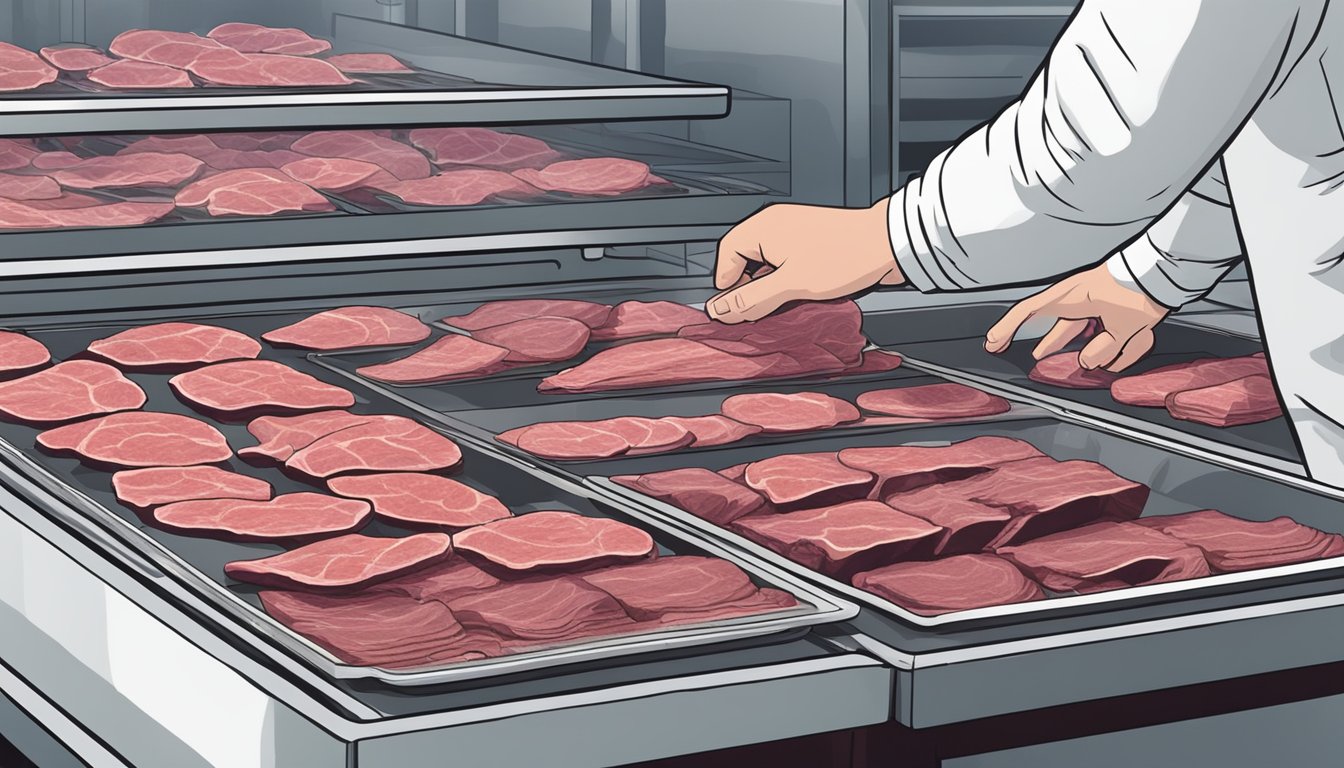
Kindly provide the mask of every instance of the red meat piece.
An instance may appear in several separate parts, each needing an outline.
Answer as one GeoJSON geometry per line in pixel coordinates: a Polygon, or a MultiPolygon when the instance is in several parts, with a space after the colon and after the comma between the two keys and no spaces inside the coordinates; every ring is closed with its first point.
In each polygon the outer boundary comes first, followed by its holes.
{"type": "Polygon", "coordinates": [[[160,527],[180,534],[246,542],[297,541],[350,533],[364,526],[372,515],[370,505],[364,501],[338,498],[317,493],[302,492],[282,495],[263,501],[228,498],[215,498],[181,501],[158,507],[152,515],[160,527]]]}
{"type": "Polygon", "coordinates": [[[1011,404],[1004,399],[961,384],[951,382],[868,391],[858,396],[857,403],[864,410],[893,416],[926,419],[947,419],[985,417],[1007,412],[1011,409],[1011,404]]]}
{"type": "Polygon", "coordinates": [[[225,437],[211,425],[190,417],[174,414],[131,411],[107,415],[48,430],[37,435],[38,446],[55,454],[69,454],[96,468],[108,467],[127,468],[169,466],[187,466],[224,462],[233,456],[225,437]]]}
{"type": "Polygon", "coordinates": [[[640,622],[671,623],[698,619],[705,621],[767,612],[798,604],[791,597],[788,605],[781,606],[770,597],[764,597],[748,575],[734,564],[717,558],[686,556],[662,558],[656,561],[613,567],[586,574],[581,577],[587,583],[614,597],[629,616],[640,622]]]}
{"type": "Polygon", "coordinates": [[[453,441],[441,434],[407,418],[396,416],[377,416],[364,423],[322,437],[295,452],[285,463],[286,468],[308,478],[321,480],[349,472],[444,472],[457,467],[462,461],[461,451],[453,441]]]}
{"type": "Polygon", "coordinates": [[[329,384],[277,362],[266,360],[244,360],[214,364],[176,375],[169,380],[169,385],[181,400],[195,408],[209,414],[237,417],[248,414],[298,412],[349,407],[355,403],[354,396],[347,390],[329,384]]]}
{"type": "Polygon", "coordinates": [[[664,182],[651,174],[648,164],[638,161],[620,158],[589,158],[555,162],[541,169],[523,168],[513,172],[516,176],[531,185],[540,189],[583,195],[613,196],[643,188],[652,184],[664,182]]]}
{"type": "Polygon", "coordinates": [[[331,48],[330,42],[314,38],[302,30],[293,28],[277,28],[247,23],[231,22],[217,26],[207,33],[208,37],[244,53],[268,53],[304,56],[325,52],[331,48]]]}
{"type": "Polygon", "coordinates": [[[0,418],[36,426],[49,426],[90,416],[139,409],[147,401],[144,391],[115,368],[96,361],[74,360],[64,362],[15,380],[0,383],[0,418]]]}
{"type": "Polygon", "coordinates": [[[889,372],[900,367],[902,359],[898,354],[877,350],[865,350],[861,356],[861,361],[857,366],[853,366],[845,370],[846,375],[858,375],[889,372]]]}
{"type": "Polygon", "coordinates": [[[335,158],[346,158],[364,161],[378,165],[399,180],[422,179],[430,176],[432,171],[430,164],[423,154],[413,148],[374,131],[347,130],[343,131],[319,131],[308,134],[293,142],[290,148],[296,152],[314,157],[335,158]]]}
{"type": "Polygon", "coordinates": [[[42,343],[23,334],[10,331],[0,331],[0,378],[8,378],[26,374],[49,363],[51,359],[50,353],[42,343]]]}
{"type": "Polygon", "coordinates": [[[430,328],[416,317],[400,311],[384,307],[350,306],[319,312],[296,323],[264,333],[262,338],[273,346],[328,351],[372,347],[409,345],[423,340],[430,335],[430,328]]]}
{"type": "Polygon", "coordinates": [[[228,49],[216,41],[190,33],[159,30],[132,29],[119,34],[109,45],[109,51],[117,57],[165,65],[188,70],[204,54],[228,49]]]}
{"type": "Polygon", "coordinates": [[[1215,386],[1251,376],[1269,374],[1267,362],[1262,356],[1254,356],[1219,359],[1211,358],[1165,366],[1139,375],[1129,376],[1115,382],[1111,387],[1112,397],[1118,402],[1129,405],[1152,407],[1164,407],[1167,397],[1178,392],[1215,386]]]}
{"type": "Polygon", "coordinates": [[[0,92],[28,91],[55,81],[58,76],[58,71],[32,52],[7,42],[0,41],[0,92]]]}
{"type": "Polygon", "coordinates": [[[349,85],[355,83],[326,61],[297,56],[263,53],[240,53],[231,49],[204,51],[186,67],[190,72],[213,85],[250,87],[303,87],[349,85]]]}
{"type": "Polygon", "coordinates": [[[812,366],[818,372],[834,372],[862,364],[862,354],[867,341],[862,334],[862,315],[856,304],[849,300],[799,303],[756,322],[731,325],[713,322],[685,327],[679,333],[680,337],[696,340],[722,350],[743,355],[759,355],[778,352],[794,357],[800,367],[812,366]]]}
{"type": "Polygon", "coordinates": [[[655,553],[653,538],[643,531],[615,520],[588,517],[564,511],[539,511],[474,527],[456,535],[455,544],[459,549],[513,572],[559,569],[578,570],[611,563],[646,558],[655,553]]]}
{"type": "Polygon", "coordinates": [[[1148,584],[1183,580],[1211,575],[1209,567],[1201,550],[1160,532],[1132,522],[1111,522],[1107,521],[1057,533],[1023,544],[1001,548],[997,552],[1052,591],[1088,593],[1148,584]]]}
{"type": "Polygon", "coordinates": [[[334,204],[322,194],[278,171],[270,168],[248,168],[215,173],[185,187],[175,197],[176,205],[184,207],[205,207],[212,216],[238,215],[247,216],[268,216],[286,212],[318,212],[335,210],[334,204]]]}
{"type": "Polygon", "coordinates": [[[886,498],[893,494],[929,485],[967,478],[1008,462],[1045,456],[1039,450],[1024,441],[999,436],[984,436],[945,446],[889,446],[844,449],[839,454],[839,460],[847,466],[872,473],[879,478],[873,498],[886,498]]]}
{"type": "Polygon", "coordinates": [[[113,63],[114,59],[107,56],[99,49],[87,46],[71,44],[62,44],[58,46],[50,46],[40,49],[41,56],[54,66],[65,72],[80,73],[99,68],[113,63]]]}
{"type": "Polygon", "coordinates": [[[625,454],[631,446],[621,433],[612,428],[608,420],[595,422],[553,422],[530,425],[501,433],[495,439],[519,448],[539,457],[564,460],[607,458],[625,454]]]}
{"type": "Polygon", "coordinates": [[[692,447],[709,447],[734,443],[762,432],[760,427],[741,423],[722,415],[709,415],[696,417],[678,417],[674,416],[664,417],[660,420],[678,424],[693,435],[692,447]]]}
{"type": "Polygon", "coordinates": [[[380,166],[365,161],[346,158],[330,158],[306,157],[301,159],[294,159],[280,166],[281,171],[295,180],[319,190],[335,192],[345,192],[362,187],[379,173],[385,173],[380,166]]]}
{"type": "Polygon", "coordinates": [[[49,200],[59,198],[61,194],[61,187],[51,177],[43,175],[24,175],[5,173],[0,173],[0,198],[23,201],[34,200],[49,200]]]}
{"type": "Polygon", "coordinates": [[[484,376],[503,371],[512,366],[504,362],[509,350],[457,334],[449,334],[409,356],[385,363],[357,368],[356,374],[378,381],[401,385],[423,385],[484,376]]]}
{"type": "Polygon", "coordinates": [[[716,524],[723,526],[737,519],[766,509],[765,498],[758,493],[713,471],[700,468],[684,468],[637,476],[614,476],[612,481],[677,507],[716,524]]]}
{"type": "Polygon", "coordinates": [[[411,73],[415,71],[391,55],[382,53],[352,53],[329,56],[325,60],[346,74],[396,74],[411,73]]]}
{"type": "Polygon", "coordinates": [[[594,340],[612,341],[655,336],[676,335],[682,328],[709,322],[703,311],[685,305],[667,301],[626,301],[614,306],[607,323],[593,331],[594,340]]]}
{"type": "Polygon", "coordinates": [[[293,162],[313,159],[287,149],[269,150],[240,150],[221,148],[197,155],[209,168],[218,171],[265,168],[278,169],[293,162]]]}
{"type": "Polygon", "coordinates": [[[376,585],[373,590],[404,595],[420,601],[436,601],[445,605],[456,598],[484,591],[500,584],[500,580],[462,558],[457,557],[376,585]]]}
{"type": "Polygon", "coordinates": [[[179,153],[196,157],[218,151],[219,147],[215,142],[216,136],[209,136],[202,134],[149,136],[134,141],[116,152],[116,156],[144,153],[174,154],[179,153]]]}
{"type": "Polygon", "coordinates": [[[577,320],[560,317],[537,317],[494,326],[473,332],[473,338],[509,350],[509,354],[503,359],[507,362],[522,363],[555,362],[566,360],[580,353],[587,345],[591,332],[587,325],[577,320]]]}
{"type": "Polygon", "coordinates": [[[521,299],[486,302],[467,314],[442,318],[445,323],[469,332],[473,332],[521,320],[539,317],[562,317],[577,320],[592,328],[599,328],[607,323],[612,311],[610,306],[587,301],[558,299],[521,299]]]}
{"type": "Polygon", "coordinates": [[[1283,416],[1273,381],[1266,375],[1254,375],[1222,384],[1174,393],[1166,398],[1167,411],[1175,418],[1218,427],[1228,427],[1268,421],[1283,416]]]}
{"type": "Polygon", "coordinates": [[[751,463],[747,466],[743,478],[746,485],[761,492],[780,509],[795,509],[805,506],[829,505],[865,497],[874,485],[875,476],[869,472],[852,468],[841,463],[834,452],[782,455],[751,463]]]}
{"type": "Polygon", "coordinates": [[[512,514],[498,499],[452,479],[425,473],[395,472],[335,477],[328,482],[328,488],[342,496],[363,499],[371,503],[377,516],[386,523],[407,527],[454,531],[508,517],[512,514]]]}
{"type": "Polygon", "coordinates": [[[273,556],[254,560],[229,562],[224,566],[225,573],[234,579],[264,586],[321,591],[355,590],[449,559],[452,552],[451,538],[444,533],[421,533],[401,538],[386,538],[349,534],[319,541],[273,556]]]}
{"type": "Polygon", "coordinates": [[[504,172],[485,169],[466,169],[441,172],[433,176],[402,181],[393,181],[377,184],[376,188],[398,198],[407,204],[430,206],[461,206],[476,205],[496,197],[503,198],[526,199],[540,195],[539,190],[504,172]]]}
{"type": "Polygon", "coordinates": [[[240,449],[238,455],[246,460],[258,463],[282,463],[299,450],[326,436],[354,426],[366,424],[381,418],[357,415],[341,410],[331,410],[286,417],[266,416],[252,420],[248,425],[248,430],[258,441],[259,445],[240,449]]]}
{"type": "Polygon", "coordinates": [[[125,89],[194,88],[194,84],[186,71],[166,65],[132,60],[119,60],[89,72],[87,76],[90,81],[107,88],[125,89]]]}
{"type": "Polygon", "coordinates": [[[434,162],[442,166],[468,166],[498,169],[508,171],[523,168],[541,168],[563,157],[545,142],[522,134],[508,133],[482,127],[434,127],[414,129],[410,134],[410,142],[429,155],[434,162]]]}
{"type": "Polygon", "coordinates": [[[146,187],[175,187],[195,177],[203,167],[203,162],[193,157],[179,153],[152,153],[146,152],[128,156],[119,155],[97,157],[81,160],[75,164],[53,170],[50,175],[63,186],[76,189],[92,189],[146,187]]]}
{"type": "Polygon", "coordinates": [[[28,140],[0,138],[0,170],[10,170],[28,167],[36,156],[40,153],[28,140]]]}
{"type": "Polygon", "coordinates": [[[636,342],[603,350],[581,364],[543,379],[537,390],[543,393],[562,392],[581,393],[668,386],[715,381],[735,381],[793,376],[803,373],[792,359],[781,353],[753,356],[742,356],[719,350],[697,341],[677,338],[636,342]]]}
{"type": "Polygon", "coordinates": [[[1280,517],[1267,521],[1251,521],[1233,517],[1214,510],[1202,510],[1183,514],[1145,518],[1136,522],[1201,549],[1215,572],[1223,573],[1270,567],[1344,555],[1344,537],[1305,526],[1287,517],[1280,517]]]}
{"type": "Polygon", "coordinates": [[[903,558],[918,559],[929,555],[942,530],[924,520],[905,514],[879,502],[864,500],[785,514],[746,517],[731,523],[729,527],[750,539],[809,568],[831,576],[843,577],[903,558]]]}
{"type": "Polygon", "coordinates": [[[129,329],[91,343],[88,352],[125,370],[178,371],[203,365],[234,360],[255,359],[262,348],[257,341],[237,331],[210,325],[180,322],[168,322],[129,329]]]}
{"type": "Polygon", "coordinates": [[[266,481],[211,466],[193,466],[189,467],[158,467],[119,471],[112,476],[112,483],[119,502],[137,509],[148,509],[160,505],[186,501],[212,499],[228,499],[262,501],[271,499],[272,487],[266,481]]]}
{"type": "Polygon", "coordinates": [[[754,393],[729,396],[721,405],[723,415],[743,423],[759,426],[765,432],[797,432],[829,429],[845,423],[856,421],[860,418],[859,411],[849,402],[822,393],[805,392],[796,394],[773,393],[754,393]]]}
{"type": "Polygon", "coordinates": [[[0,229],[31,229],[139,226],[159,220],[174,210],[173,203],[151,203],[129,202],[101,204],[96,199],[74,194],[67,194],[54,200],[14,201],[0,199],[0,229]]]}
{"type": "Polygon", "coordinates": [[[624,612],[615,598],[577,578],[561,576],[527,581],[501,586],[482,593],[460,597],[451,601],[448,606],[463,626],[525,641],[563,641],[633,629],[634,621],[624,612]]]}
{"type": "Polygon", "coordinates": [[[1120,375],[1101,369],[1086,369],[1081,366],[1078,352],[1062,352],[1040,359],[1028,374],[1029,379],[1042,383],[1065,388],[1078,389],[1105,389],[1120,379],[1120,375]]]}
{"type": "Polygon", "coordinates": [[[879,596],[913,612],[926,616],[1038,600],[1045,596],[1040,587],[1025,576],[1012,564],[994,555],[969,554],[927,562],[898,563],[857,574],[852,581],[854,586],[879,596]]]}

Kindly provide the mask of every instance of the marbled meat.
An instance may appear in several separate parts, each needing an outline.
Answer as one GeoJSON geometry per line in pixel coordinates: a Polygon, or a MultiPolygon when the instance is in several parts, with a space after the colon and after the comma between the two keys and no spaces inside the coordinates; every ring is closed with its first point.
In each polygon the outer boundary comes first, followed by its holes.
{"type": "Polygon", "coordinates": [[[525,641],[561,641],[633,630],[635,623],[625,612],[615,598],[575,577],[556,576],[508,584],[480,593],[459,597],[448,604],[454,616],[467,628],[492,632],[504,637],[525,641]]]}
{"type": "Polygon", "coordinates": [[[593,331],[593,339],[606,341],[623,340],[647,337],[676,335],[682,328],[710,322],[704,312],[689,306],[669,301],[626,301],[615,305],[607,322],[593,331]]]}
{"type": "Polygon", "coordinates": [[[1222,428],[1269,421],[1283,415],[1274,383],[1268,375],[1258,374],[1225,383],[1202,388],[1173,393],[1166,398],[1166,409],[1174,418],[1222,428]]]}
{"type": "Polygon", "coordinates": [[[365,130],[344,130],[340,131],[321,131],[310,133],[293,142],[289,148],[296,152],[315,157],[356,159],[379,165],[393,177],[400,180],[421,179],[431,175],[432,170],[428,159],[414,148],[375,131],[365,130]]]}
{"type": "Polygon", "coordinates": [[[984,417],[1005,413],[1011,409],[1011,404],[1006,400],[962,384],[949,382],[942,383],[874,390],[860,394],[856,401],[859,407],[867,411],[893,416],[935,420],[984,417]]]}
{"type": "Polygon", "coordinates": [[[634,342],[602,350],[584,362],[543,379],[537,387],[541,393],[583,393],[670,386],[694,383],[779,378],[803,374],[793,359],[782,353],[748,356],[729,353],[690,339],[671,338],[634,342]]]}
{"type": "Polygon", "coordinates": [[[298,56],[263,53],[242,53],[232,49],[204,51],[186,67],[191,73],[213,85],[248,87],[290,87],[343,86],[355,83],[338,69],[325,61],[298,56]]]}
{"type": "Polygon", "coordinates": [[[1037,600],[1045,596],[1041,589],[1008,561],[993,555],[967,554],[933,561],[898,563],[857,574],[852,580],[853,586],[888,600],[915,613],[927,616],[1037,600]]]}
{"type": "Polygon", "coordinates": [[[211,415],[235,418],[248,418],[264,414],[291,413],[350,407],[355,401],[353,394],[342,388],[328,384],[278,362],[266,360],[245,360],[214,364],[176,375],[169,380],[170,386],[179,399],[198,410],[211,415]]]}
{"type": "Polygon", "coordinates": [[[542,140],[520,134],[504,132],[482,127],[433,127],[413,129],[409,135],[411,143],[429,155],[434,162],[441,166],[467,166],[508,171],[524,168],[542,168],[560,159],[561,155],[542,140]]]}
{"type": "Polygon", "coordinates": [[[761,494],[708,469],[700,468],[682,468],[635,476],[613,476],[612,481],[643,494],[667,503],[723,527],[740,517],[767,510],[766,500],[761,494]]]}
{"type": "Polygon", "coordinates": [[[314,38],[302,30],[294,28],[278,28],[248,23],[228,22],[217,26],[207,33],[207,37],[242,52],[249,53],[269,53],[305,56],[325,52],[332,47],[327,41],[314,38]]]}
{"type": "Polygon", "coordinates": [[[213,498],[181,501],[157,507],[152,514],[159,527],[179,534],[245,542],[291,542],[316,539],[350,533],[363,527],[370,519],[372,512],[370,505],[364,501],[308,492],[300,492],[281,495],[269,500],[253,500],[230,498],[213,498]]]}
{"type": "Polygon", "coordinates": [[[613,310],[611,306],[588,301],[561,299],[519,299],[486,302],[466,314],[444,317],[443,322],[466,331],[472,332],[521,320],[537,317],[564,317],[577,320],[592,328],[599,328],[606,324],[613,310]]]}
{"type": "Polygon", "coordinates": [[[48,364],[51,360],[50,353],[42,343],[21,333],[0,330],[0,380],[27,374],[48,364]]]}
{"type": "Polygon", "coordinates": [[[741,423],[722,415],[711,415],[691,417],[670,416],[661,418],[661,420],[676,424],[686,429],[693,437],[692,448],[710,447],[735,443],[762,432],[760,427],[741,423]]]}
{"type": "Polygon", "coordinates": [[[457,334],[449,334],[406,357],[388,362],[356,368],[357,374],[374,380],[397,385],[423,385],[485,376],[504,371],[515,366],[504,361],[510,350],[457,334]]]}
{"type": "Polygon", "coordinates": [[[694,435],[682,426],[670,421],[640,417],[618,417],[610,419],[588,422],[547,422],[511,430],[497,436],[498,440],[514,445],[532,454],[546,458],[566,460],[599,459],[619,455],[635,455],[665,452],[688,446],[694,441],[694,435]],[[622,446],[617,449],[617,438],[622,446]]]}
{"type": "Polygon", "coordinates": [[[461,451],[454,442],[440,433],[409,419],[398,416],[375,416],[367,422],[322,437],[295,452],[285,463],[285,468],[309,479],[323,480],[340,474],[401,471],[410,472],[445,472],[457,467],[462,461],[461,451]]]}
{"type": "Polygon", "coordinates": [[[65,187],[75,189],[93,189],[147,187],[175,187],[195,177],[205,165],[201,161],[183,153],[160,153],[142,152],[131,156],[121,155],[103,156],[84,159],[75,164],[52,170],[49,175],[65,187]]]}
{"type": "Polygon", "coordinates": [[[864,498],[874,488],[875,476],[870,472],[853,468],[841,463],[836,453],[818,453],[781,455],[750,463],[746,468],[743,479],[746,485],[762,493],[779,509],[794,509],[827,505],[864,498]]]}
{"type": "Polygon", "coordinates": [[[366,587],[448,559],[453,551],[450,536],[444,533],[428,532],[400,538],[372,537],[359,534],[350,534],[321,540],[266,558],[226,563],[224,572],[232,578],[254,584],[290,589],[322,591],[346,591],[366,587]]]}
{"type": "Polygon", "coordinates": [[[322,212],[335,210],[335,205],[326,197],[310,187],[273,168],[245,168],[214,173],[182,188],[175,196],[175,204],[184,207],[204,207],[211,216],[269,216],[286,212],[322,212]]]}
{"type": "Polygon", "coordinates": [[[98,228],[103,227],[138,226],[156,222],[174,211],[173,203],[124,202],[102,203],[96,199],[71,193],[54,200],[36,200],[24,202],[0,199],[0,229],[98,228]]]}
{"type": "Polygon", "coordinates": [[[635,160],[608,157],[558,161],[540,169],[524,168],[514,171],[514,175],[536,188],[579,195],[614,196],[666,182],[651,173],[648,164],[635,160]]]}
{"type": "Polygon", "coordinates": [[[362,425],[373,421],[375,417],[352,414],[343,410],[331,410],[286,417],[278,416],[263,416],[249,422],[247,429],[258,441],[258,445],[241,448],[237,454],[246,461],[259,464],[282,463],[299,450],[326,436],[354,426],[362,425]]]}
{"type": "Polygon", "coordinates": [[[591,331],[586,324],[570,318],[545,316],[516,321],[472,332],[474,339],[506,349],[510,351],[503,361],[513,363],[531,363],[556,362],[570,359],[583,350],[589,341],[591,331]]]}
{"type": "Polygon", "coordinates": [[[1344,537],[1305,526],[1285,516],[1266,521],[1243,520],[1212,509],[1186,513],[1142,518],[1137,523],[1162,532],[1203,551],[1214,572],[1223,573],[1278,566],[1344,555],[1344,537]]]}
{"type": "Polygon", "coordinates": [[[99,49],[94,47],[74,44],[63,44],[55,46],[42,47],[39,52],[44,59],[57,68],[65,72],[78,73],[86,72],[113,63],[114,59],[107,56],[99,49]]]}
{"type": "Polygon", "coordinates": [[[324,351],[329,351],[372,347],[409,345],[423,340],[430,335],[430,328],[416,317],[394,309],[368,306],[348,306],[317,313],[295,323],[264,333],[262,339],[275,346],[324,351]]]}
{"type": "Polygon", "coordinates": [[[61,189],[58,183],[50,177],[45,175],[23,175],[12,173],[0,173],[0,198],[22,201],[39,200],[51,200],[61,197],[61,189]]]}
{"type": "Polygon", "coordinates": [[[118,60],[90,72],[86,75],[89,81],[106,88],[123,89],[192,88],[196,86],[186,71],[166,65],[148,62],[129,60],[118,60]]]}
{"type": "Polygon", "coordinates": [[[45,450],[61,455],[73,455],[83,462],[96,468],[109,467],[126,468],[211,464],[227,461],[233,454],[224,436],[213,426],[192,417],[166,413],[130,411],[106,415],[47,430],[37,436],[37,444],[45,450]]]}
{"type": "Polygon", "coordinates": [[[345,192],[366,186],[369,181],[385,171],[378,165],[364,161],[347,158],[334,158],[304,157],[300,159],[293,159],[279,166],[281,171],[295,180],[322,191],[345,192]]]}
{"type": "Polygon", "coordinates": [[[165,65],[182,69],[188,69],[205,54],[225,50],[237,54],[214,40],[191,33],[146,29],[133,29],[122,32],[113,39],[108,50],[117,57],[165,65]]]}
{"type": "Polygon", "coordinates": [[[146,396],[143,390],[114,367],[96,361],[70,360],[14,380],[0,383],[0,418],[34,426],[50,426],[85,417],[138,409],[146,403],[146,396]]]}
{"type": "Polygon", "coordinates": [[[273,487],[266,481],[211,466],[192,466],[188,467],[156,467],[118,471],[112,476],[112,484],[119,502],[135,509],[146,509],[176,502],[211,499],[229,499],[259,501],[270,500],[273,487]]]}
{"type": "Polygon", "coordinates": [[[362,499],[371,503],[377,518],[387,523],[408,528],[454,531],[509,517],[512,513],[498,499],[455,480],[433,474],[409,472],[394,472],[334,477],[328,483],[328,489],[341,496],[362,499]]]}
{"type": "Polygon", "coordinates": [[[1167,397],[1175,393],[1219,385],[1254,375],[1269,375],[1268,364],[1262,355],[1253,355],[1245,357],[1225,358],[1210,358],[1165,366],[1137,375],[1124,377],[1111,385],[1111,395],[1118,402],[1129,405],[1152,407],[1165,407],[1167,397]]]}
{"type": "Polygon", "coordinates": [[[460,557],[453,558],[378,584],[371,588],[377,591],[403,595],[422,601],[433,600],[445,604],[459,597],[484,591],[500,584],[501,580],[460,557]]]}
{"type": "Polygon", "coordinates": [[[1136,523],[1107,521],[1057,533],[1022,544],[998,548],[997,553],[1010,561],[1052,591],[1087,593],[1209,576],[1210,568],[1202,551],[1173,537],[1136,523]]]}
{"type": "Polygon", "coordinates": [[[838,455],[839,460],[847,466],[872,473],[879,478],[872,497],[879,498],[925,486],[967,478],[1008,462],[1045,456],[1040,451],[1025,441],[1000,436],[982,436],[944,446],[884,446],[843,449],[838,455]]]}
{"type": "Polygon", "coordinates": [[[325,57],[325,61],[347,74],[413,74],[415,70],[407,66],[398,59],[388,54],[382,53],[349,53],[325,57]]]}
{"type": "Polygon", "coordinates": [[[857,572],[904,559],[925,559],[930,557],[942,529],[922,519],[903,513],[880,502],[861,500],[820,508],[782,514],[745,517],[730,524],[731,529],[773,551],[809,568],[830,576],[847,577],[857,572]]]}
{"type": "Polygon", "coordinates": [[[758,426],[766,433],[815,431],[828,429],[860,419],[860,413],[852,403],[826,394],[815,392],[789,393],[749,393],[730,396],[723,401],[721,411],[723,415],[742,423],[758,426]]]}
{"type": "Polygon", "coordinates": [[[1100,368],[1092,369],[1083,368],[1079,360],[1079,353],[1075,351],[1067,351],[1048,356],[1038,361],[1028,374],[1030,380],[1063,388],[1078,389],[1106,389],[1121,379],[1120,375],[1100,368]]]}
{"type": "Polygon", "coordinates": [[[28,91],[55,81],[59,75],[58,71],[33,52],[7,42],[0,41],[0,92],[28,91]]]}
{"type": "Polygon", "coordinates": [[[647,558],[656,553],[653,539],[643,531],[616,520],[589,517],[565,511],[539,511],[474,527],[455,535],[454,543],[459,550],[510,572],[529,572],[555,570],[575,571],[625,561],[647,558]]]}
{"type": "Polygon", "coordinates": [[[613,567],[582,575],[583,580],[615,598],[630,617],[641,622],[675,623],[689,621],[706,621],[739,617],[779,610],[797,605],[797,601],[784,592],[760,590],[745,572],[730,562],[716,558],[691,556],[672,556],[649,562],[613,567]]]}
{"type": "Polygon", "coordinates": [[[397,181],[384,181],[372,186],[411,205],[432,206],[464,206],[477,205],[494,198],[526,199],[539,196],[539,190],[505,172],[486,169],[463,169],[446,171],[428,177],[397,181]]]}
{"type": "Polygon", "coordinates": [[[165,322],[126,330],[90,343],[87,351],[94,356],[126,370],[165,372],[174,372],[210,364],[234,360],[255,359],[261,351],[261,345],[249,336],[230,329],[210,325],[181,322],[165,322]]]}

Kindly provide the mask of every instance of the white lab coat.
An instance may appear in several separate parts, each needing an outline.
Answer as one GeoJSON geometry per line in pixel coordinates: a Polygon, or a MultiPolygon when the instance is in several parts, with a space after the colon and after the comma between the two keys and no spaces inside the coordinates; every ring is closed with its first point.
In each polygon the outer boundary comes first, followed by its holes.
{"type": "Polygon", "coordinates": [[[1167,306],[1177,307],[1203,295],[1245,254],[1272,370],[1312,477],[1344,488],[1344,188],[1344,9],[1325,0],[1085,0],[1020,101],[933,161],[926,173],[892,196],[889,225],[893,249],[905,278],[925,292],[1041,282],[1096,263],[1111,254],[1109,269],[1167,306]]]}

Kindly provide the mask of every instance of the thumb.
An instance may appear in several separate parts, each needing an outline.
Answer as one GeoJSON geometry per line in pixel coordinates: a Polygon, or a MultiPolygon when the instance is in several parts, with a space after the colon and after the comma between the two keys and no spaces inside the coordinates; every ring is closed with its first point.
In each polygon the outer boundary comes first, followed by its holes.
{"type": "Polygon", "coordinates": [[[707,304],[710,316],[719,321],[731,324],[758,320],[772,313],[785,303],[800,296],[787,281],[787,274],[779,269],[710,299],[707,304]]]}

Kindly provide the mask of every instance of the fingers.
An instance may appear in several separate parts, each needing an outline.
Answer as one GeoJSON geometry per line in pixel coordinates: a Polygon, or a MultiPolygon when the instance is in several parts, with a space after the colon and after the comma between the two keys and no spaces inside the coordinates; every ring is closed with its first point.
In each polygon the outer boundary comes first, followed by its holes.
{"type": "Polygon", "coordinates": [[[736,284],[742,278],[749,263],[763,261],[759,242],[753,242],[748,233],[752,230],[752,219],[748,219],[729,232],[720,240],[717,252],[715,274],[715,285],[720,290],[727,290],[736,284]]]}
{"type": "Polygon", "coordinates": [[[1081,334],[1088,329],[1092,321],[1088,319],[1060,319],[1054,326],[1040,341],[1031,354],[1038,360],[1060,351],[1081,334]]]}
{"type": "Polygon", "coordinates": [[[1053,301],[1056,290],[1052,288],[1025,299],[1012,306],[998,322],[986,332],[985,349],[992,353],[999,353],[1007,348],[1022,325],[1053,301]]]}
{"type": "Polygon", "coordinates": [[[764,277],[760,277],[710,299],[705,305],[711,317],[725,323],[738,323],[758,320],[772,313],[785,303],[799,297],[799,293],[786,282],[786,275],[777,270],[764,277]]]}
{"type": "Polygon", "coordinates": [[[1123,371],[1144,357],[1153,347],[1155,338],[1153,328],[1144,326],[1125,343],[1121,352],[1117,357],[1106,369],[1112,372],[1118,373],[1123,371]]]}
{"type": "Polygon", "coordinates": [[[1105,368],[1115,362],[1121,353],[1128,338],[1124,335],[1118,336],[1109,331],[1101,331],[1085,345],[1079,356],[1080,365],[1087,370],[1105,368]]]}

